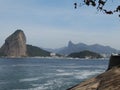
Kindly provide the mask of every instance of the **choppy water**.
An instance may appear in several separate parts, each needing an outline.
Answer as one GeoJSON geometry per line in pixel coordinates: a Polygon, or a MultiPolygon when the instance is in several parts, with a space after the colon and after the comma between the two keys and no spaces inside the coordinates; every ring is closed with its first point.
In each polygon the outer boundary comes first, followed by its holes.
{"type": "Polygon", "coordinates": [[[108,63],[108,60],[79,60],[81,59],[76,60],[74,59],[70,60],[66,59],[47,59],[29,58],[9,59],[1,58],[0,61],[0,90],[65,90],[70,87],[79,83],[84,80],[94,76],[105,71],[107,67],[108,63]]]}

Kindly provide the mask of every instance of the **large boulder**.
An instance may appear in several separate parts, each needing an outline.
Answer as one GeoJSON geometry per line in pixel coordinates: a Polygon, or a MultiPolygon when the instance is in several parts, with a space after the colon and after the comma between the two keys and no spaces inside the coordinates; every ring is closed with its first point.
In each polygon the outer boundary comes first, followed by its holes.
{"type": "Polygon", "coordinates": [[[73,87],[66,90],[120,90],[120,68],[119,67],[115,67],[113,68],[112,68],[109,70],[101,74],[96,77],[89,79],[73,87]]]}
{"type": "Polygon", "coordinates": [[[15,32],[6,39],[4,44],[3,45],[0,50],[0,54],[1,56],[14,57],[20,57],[27,56],[27,55],[26,51],[27,53],[26,45],[26,37],[23,31],[21,30],[16,30],[15,32]]]}
{"type": "Polygon", "coordinates": [[[119,54],[117,55],[111,55],[108,67],[108,70],[114,67],[119,66],[120,66],[120,55],[119,54]]]}

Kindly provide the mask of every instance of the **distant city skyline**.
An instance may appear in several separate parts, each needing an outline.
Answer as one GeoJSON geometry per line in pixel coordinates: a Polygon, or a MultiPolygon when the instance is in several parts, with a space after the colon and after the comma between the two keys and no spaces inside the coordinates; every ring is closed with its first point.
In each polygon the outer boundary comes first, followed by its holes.
{"type": "MultiPolygon", "coordinates": [[[[33,45],[40,47],[47,48],[59,48],[67,45],[68,41],[70,41],[70,40],[74,43],[79,43],[81,42],[89,45],[94,44],[99,44],[112,47],[120,50],[120,44],[119,40],[120,36],[120,18],[117,17],[117,14],[111,15],[106,15],[101,12],[97,12],[97,10],[95,9],[91,9],[91,7],[88,7],[84,6],[77,9],[74,9],[73,3],[81,0],[0,0],[0,46],[2,46],[4,42],[5,39],[16,30],[21,28],[24,32],[27,38],[27,43],[33,45]]],[[[118,4],[120,3],[120,2],[114,2],[113,0],[113,3],[118,4]]]]}

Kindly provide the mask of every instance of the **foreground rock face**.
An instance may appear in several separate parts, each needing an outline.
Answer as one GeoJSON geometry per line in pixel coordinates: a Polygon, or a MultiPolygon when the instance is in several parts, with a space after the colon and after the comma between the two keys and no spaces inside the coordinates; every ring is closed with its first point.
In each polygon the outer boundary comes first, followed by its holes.
{"type": "Polygon", "coordinates": [[[112,68],[112,69],[102,74],[97,76],[98,77],[93,78],[81,83],[82,84],[76,85],[76,86],[69,89],[67,90],[120,90],[120,68],[118,67],[114,68],[112,68]]]}
{"type": "Polygon", "coordinates": [[[120,90],[120,63],[118,63],[120,60],[120,56],[111,56],[109,66],[107,71],[99,75],[98,76],[85,81],[86,82],[83,82],[73,87],[68,89],[69,90],[120,90]]]}
{"type": "Polygon", "coordinates": [[[18,30],[16,31],[6,39],[4,44],[1,48],[0,50],[0,54],[4,55],[2,56],[13,57],[20,57],[27,56],[26,51],[26,38],[24,32],[22,30],[18,30]]]}
{"type": "Polygon", "coordinates": [[[109,63],[108,70],[116,66],[119,66],[120,64],[120,55],[111,55],[109,63]]]}

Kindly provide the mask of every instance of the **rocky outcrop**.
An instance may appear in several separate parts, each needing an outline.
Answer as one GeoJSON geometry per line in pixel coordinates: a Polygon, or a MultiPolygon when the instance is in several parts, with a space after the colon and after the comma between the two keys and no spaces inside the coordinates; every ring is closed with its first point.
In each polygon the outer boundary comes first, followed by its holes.
{"type": "Polygon", "coordinates": [[[120,57],[119,55],[117,56],[111,56],[109,66],[107,71],[99,75],[98,76],[85,81],[71,88],[67,89],[68,90],[120,90],[120,57]]]}
{"type": "Polygon", "coordinates": [[[6,39],[4,44],[3,45],[0,50],[0,54],[3,56],[12,57],[20,57],[27,56],[26,51],[27,51],[26,48],[26,38],[24,32],[21,30],[16,30],[15,32],[6,39]]]}
{"type": "Polygon", "coordinates": [[[98,77],[93,78],[81,83],[78,85],[76,85],[76,86],[69,89],[67,90],[120,90],[120,68],[116,67],[117,68],[112,68],[112,69],[102,74],[97,76],[98,77]]]}
{"type": "Polygon", "coordinates": [[[120,55],[111,55],[108,68],[107,70],[111,69],[112,68],[120,65],[120,55]]]}

